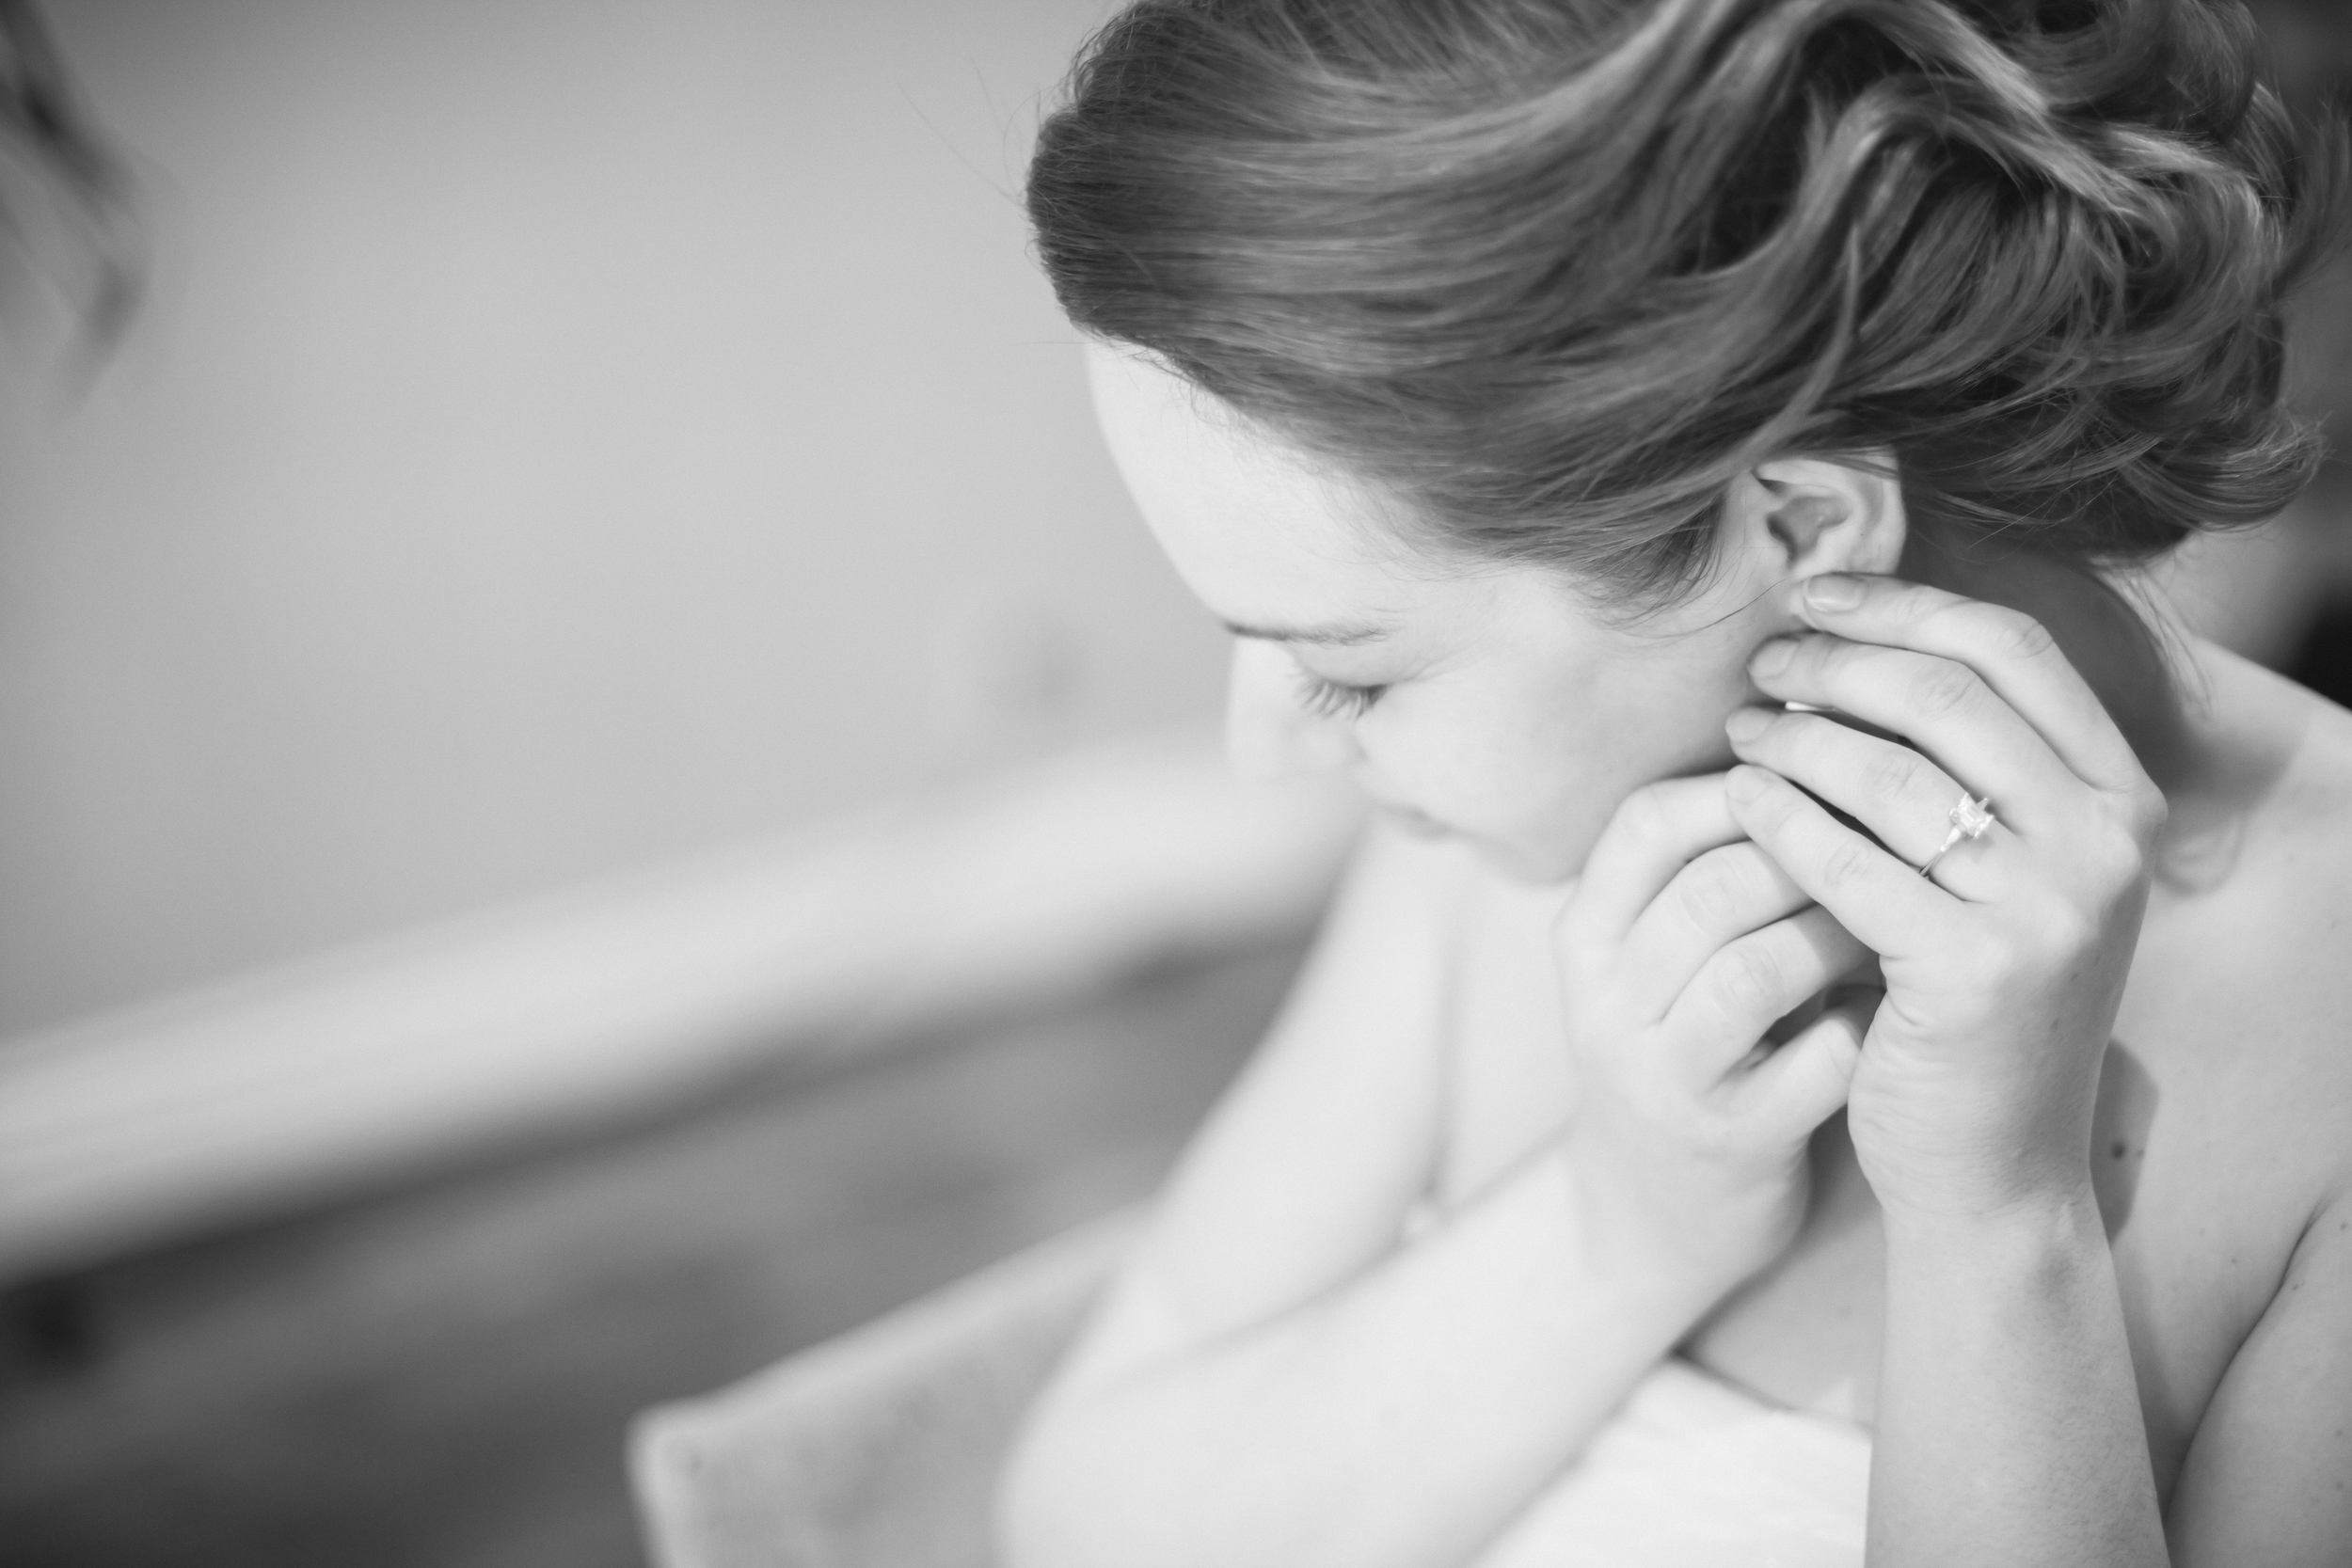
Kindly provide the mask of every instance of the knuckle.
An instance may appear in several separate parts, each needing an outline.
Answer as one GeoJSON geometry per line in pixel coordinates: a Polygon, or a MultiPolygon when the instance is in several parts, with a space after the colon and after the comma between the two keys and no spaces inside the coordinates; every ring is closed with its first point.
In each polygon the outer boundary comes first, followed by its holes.
{"type": "Polygon", "coordinates": [[[1926,764],[1918,752],[1891,743],[1875,751],[1865,769],[1865,785],[1874,793],[1885,797],[1905,798],[1921,791],[1926,764]]]}
{"type": "Polygon", "coordinates": [[[1750,1015],[1772,1005],[1781,992],[1782,967],[1775,953],[1762,943],[1750,942],[1725,949],[1717,986],[1718,996],[1729,1011],[1740,1016],[1750,1015]]]}
{"type": "Polygon", "coordinates": [[[2011,969],[2021,972],[2045,973],[2063,968],[2093,942],[2103,919],[2104,899],[2078,887],[2047,887],[2011,906],[2015,916],[2001,923],[2005,952],[2011,969]]]}
{"type": "Polygon", "coordinates": [[[1820,877],[1825,886],[1833,889],[1850,886],[1867,876],[1871,868],[1869,847],[1857,837],[1848,836],[1841,839],[1828,849],[1820,860],[1820,877]]]}
{"type": "Polygon", "coordinates": [[[2052,913],[2050,923],[2057,951],[2078,955],[2093,952],[2098,947],[2106,923],[2098,912],[2070,902],[2052,913]]]}
{"type": "Polygon", "coordinates": [[[1652,784],[1633,790],[1622,800],[1613,818],[1619,832],[1640,842],[1654,842],[1669,835],[1673,816],[1665,788],[1661,784],[1652,784]]]}
{"type": "Polygon", "coordinates": [[[2100,889],[2110,894],[2136,886],[2147,872],[2150,864],[2149,840],[2152,835],[2143,835],[2135,823],[2125,821],[2112,823],[2106,831],[2086,834],[2083,847],[2100,889]]]}
{"type": "Polygon", "coordinates": [[[1799,716],[1798,721],[1784,725],[1785,733],[1779,738],[1789,772],[1836,766],[1839,759],[1836,748],[1841,736],[1851,733],[1832,720],[1818,716],[1799,716]]]}
{"type": "Polygon", "coordinates": [[[1780,838],[1797,817],[1803,797],[1788,785],[1786,776],[1773,772],[1767,775],[1765,793],[1740,806],[1740,820],[1749,828],[1751,839],[1760,845],[1780,838]]]}
{"type": "Polygon", "coordinates": [[[2091,844],[2104,863],[2127,874],[2136,873],[2148,858],[2139,824],[2134,814],[2126,813],[2106,817],[2097,832],[2090,835],[2091,844]]]}
{"type": "Polygon", "coordinates": [[[2151,875],[2147,853],[2137,838],[2124,834],[2115,834],[2115,840],[2098,859],[2098,893],[2109,903],[2130,896],[2151,875]]]}
{"type": "Polygon", "coordinates": [[[1912,681],[1910,696],[1913,705],[1931,717],[1947,715],[1962,709],[1975,700],[1980,684],[1974,671],[1959,663],[1939,659],[1931,661],[1912,681]]]}
{"type": "Polygon", "coordinates": [[[2014,938],[2005,935],[2006,950],[2015,958],[2031,951],[2046,955],[2075,954],[2095,942],[2099,921],[2075,900],[2053,895],[2040,901],[2027,916],[2028,934],[2014,938]]]}
{"type": "Polygon", "coordinates": [[[1824,678],[1835,679],[1849,670],[1858,658],[1865,657],[1869,651],[1868,646],[1837,639],[1808,637],[1798,640],[1799,658],[1810,658],[1815,662],[1818,674],[1824,678]]]}
{"type": "Polygon", "coordinates": [[[1955,945],[1952,957],[1963,974],[1974,977],[1981,989],[2000,984],[2014,972],[2022,943],[2012,937],[2005,927],[1986,926],[1978,928],[1966,942],[1955,945]]]}
{"type": "Polygon", "coordinates": [[[1702,871],[1678,879],[1676,885],[1677,909],[1687,923],[1701,932],[1715,929],[1730,918],[1735,899],[1735,890],[1719,875],[1702,871]]]}
{"type": "Polygon", "coordinates": [[[1992,656],[2002,660],[2029,661],[2041,659],[2057,651],[2058,645],[2052,634],[2037,620],[2024,612],[2003,608],[1988,607],[1985,612],[1989,623],[1987,639],[1992,656]]]}

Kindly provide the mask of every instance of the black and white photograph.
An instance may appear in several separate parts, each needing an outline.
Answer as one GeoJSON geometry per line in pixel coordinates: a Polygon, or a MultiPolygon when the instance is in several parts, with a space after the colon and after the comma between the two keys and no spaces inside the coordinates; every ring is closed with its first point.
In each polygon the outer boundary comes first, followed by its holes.
{"type": "Polygon", "coordinates": [[[2352,1568],[2352,0],[0,0],[0,1568],[2352,1568]]]}

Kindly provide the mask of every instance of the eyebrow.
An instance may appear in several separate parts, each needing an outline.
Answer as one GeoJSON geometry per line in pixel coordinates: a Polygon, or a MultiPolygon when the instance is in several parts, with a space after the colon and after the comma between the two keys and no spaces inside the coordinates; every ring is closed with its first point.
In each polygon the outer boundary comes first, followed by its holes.
{"type": "Polygon", "coordinates": [[[1387,628],[1377,626],[1336,625],[1291,627],[1259,626],[1225,622],[1225,628],[1236,637],[1273,641],[1295,641],[1331,645],[1353,645],[1381,639],[1389,635],[1387,628]]]}

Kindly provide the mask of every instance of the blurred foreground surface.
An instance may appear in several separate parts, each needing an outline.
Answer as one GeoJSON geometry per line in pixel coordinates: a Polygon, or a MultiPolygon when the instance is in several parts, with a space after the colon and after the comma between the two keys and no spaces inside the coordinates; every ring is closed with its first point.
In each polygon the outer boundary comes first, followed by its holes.
{"type": "Polygon", "coordinates": [[[645,1404],[725,1383],[1065,1227],[1146,1196],[1268,1022],[1301,956],[1295,946],[1169,964],[1095,1002],[914,1040],[834,1073],[747,1081],[701,1109],[585,1145],[518,1158],[318,1216],[204,1242],[18,1292],[10,1301],[0,1383],[0,1554],[12,1568],[165,1564],[600,1568],[644,1560],[621,1468],[625,1421],[645,1404]]]}

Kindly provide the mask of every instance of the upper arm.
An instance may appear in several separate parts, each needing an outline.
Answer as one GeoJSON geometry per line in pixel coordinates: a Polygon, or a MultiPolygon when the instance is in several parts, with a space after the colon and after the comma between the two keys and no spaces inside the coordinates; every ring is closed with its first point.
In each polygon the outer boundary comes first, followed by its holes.
{"type": "Polygon", "coordinates": [[[1375,825],[1359,849],[1304,967],[1265,1040],[1189,1146],[1071,1371],[1123,1365],[1278,1317],[1360,1272],[1395,1244],[1405,1212],[1427,1186],[1438,1149],[1449,962],[1447,913],[1459,879],[1458,850],[1414,840],[1375,825]]]}
{"type": "Polygon", "coordinates": [[[2193,1568],[2250,1564],[2280,1568],[2342,1564],[2352,1548],[2352,1197],[2340,1197],[2317,1215],[2297,1244],[2280,1289],[2235,1355],[2197,1430],[2170,1506],[2168,1531],[2175,1562],[2193,1568]]]}

